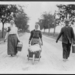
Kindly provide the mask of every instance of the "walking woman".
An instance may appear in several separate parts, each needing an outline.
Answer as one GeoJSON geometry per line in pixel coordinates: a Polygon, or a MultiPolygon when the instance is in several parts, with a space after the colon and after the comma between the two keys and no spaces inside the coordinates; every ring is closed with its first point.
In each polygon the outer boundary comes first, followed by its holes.
{"type": "Polygon", "coordinates": [[[29,45],[31,42],[31,46],[32,45],[39,43],[41,45],[43,45],[42,36],[42,34],[40,30],[38,30],[39,27],[36,23],[35,28],[35,29],[31,31],[31,34],[29,40],[29,45]]]}
{"type": "Polygon", "coordinates": [[[40,58],[41,56],[42,47],[41,46],[43,45],[43,41],[42,41],[42,34],[41,31],[37,29],[39,28],[39,25],[36,24],[35,26],[35,29],[31,31],[31,33],[30,33],[30,38],[29,38],[29,47],[31,48],[27,50],[29,51],[29,55],[27,55],[28,57],[32,57],[32,56],[36,58],[40,58]],[[35,48],[33,49],[33,47],[35,48]],[[35,50],[34,50],[35,49],[35,50]],[[35,55],[34,54],[35,54],[35,55]],[[34,56],[33,55],[34,55],[34,56]]]}
{"type": "Polygon", "coordinates": [[[14,21],[12,20],[11,19],[10,24],[11,24],[7,31],[4,41],[6,41],[7,38],[7,54],[13,56],[15,56],[17,53],[17,45],[19,41],[18,30],[18,29],[15,25],[14,21]]]}

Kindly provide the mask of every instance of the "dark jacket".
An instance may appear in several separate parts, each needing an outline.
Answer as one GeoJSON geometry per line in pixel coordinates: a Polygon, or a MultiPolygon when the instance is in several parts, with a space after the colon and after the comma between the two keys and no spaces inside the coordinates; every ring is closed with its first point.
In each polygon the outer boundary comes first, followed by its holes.
{"type": "Polygon", "coordinates": [[[67,42],[72,43],[72,41],[74,38],[74,32],[72,27],[68,26],[64,26],[61,30],[60,34],[58,35],[57,42],[62,35],[62,43],[64,43],[68,44],[69,43],[67,42]]]}
{"type": "Polygon", "coordinates": [[[32,38],[35,38],[39,39],[40,38],[42,42],[42,35],[41,31],[37,30],[32,30],[31,33],[29,40],[29,44],[32,38]]]}

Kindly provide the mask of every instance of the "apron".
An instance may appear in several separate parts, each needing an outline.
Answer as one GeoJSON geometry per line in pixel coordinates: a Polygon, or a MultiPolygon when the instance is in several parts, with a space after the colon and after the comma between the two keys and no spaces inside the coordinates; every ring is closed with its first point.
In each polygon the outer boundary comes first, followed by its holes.
{"type": "Polygon", "coordinates": [[[40,39],[34,38],[32,38],[31,43],[31,45],[37,44],[41,45],[41,43],[40,39]]]}

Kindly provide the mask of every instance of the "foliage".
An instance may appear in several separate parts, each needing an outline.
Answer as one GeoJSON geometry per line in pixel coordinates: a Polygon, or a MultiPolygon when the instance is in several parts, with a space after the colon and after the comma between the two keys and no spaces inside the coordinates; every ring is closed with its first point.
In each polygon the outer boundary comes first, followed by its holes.
{"type": "Polygon", "coordinates": [[[69,4],[65,5],[57,5],[58,9],[59,7],[59,11],[58,15],[59,15],[61,20],[68,19],[72,22],[74,22],[75,14],[75,5],[73,4],[69,4]]]}
{"type": "Polygon", "coordinates": [[[22,30],[28,29],[28,25],[27,25],[29,18],[26,16],[28,15],[23,12],[19,12],[18,14],[17,12],[17,15],[15,19],[15,22],[16,26],[20,29],[24,29],[22,30]]]}
{"type": "Polygon", "coordinates": [[[5,23],[10,21],[11,19],[10,15],[11,15],[12,12],[15,13],[18,11],[18,7],[17,9],[16,5],[0,5],[0,19],[2,23],[5,23]]]}
{"type": "Polygon", "coordinates": [[[2,22],[3,26],[2,26],[2,37],[3,37],[3,32],[4,32],[4,25],[6,22],[10,22],[10,20],[14,18],[15,20],[20,23],[16,23],[17,24],[17,27],[21,28],[20,27],[24,29],[24,28],[27,28],[26,24],[27,26],[28,18],[27,16],[23,10],[22,7],[18,5],[11,5],[11,4],[10,5],[0,5],[0,20],[2,22]],[[16,15],[18,15],[16,16],[16,15]],[[25,26],[26,26],[26,27],[25,26]]]}
{"type": "Polygon", "coordinates": [[[11,13],[15,13],[19,10],[18,9],[16,5],[0,5],[0,20],[2,23],[3,24],[2,29],[2,36],[3,38],[4,29],[4,25],[5,23],[10,21],[12,18],[11,13]]]}
{"type": "Polygon", "coordinates": [[[54,15],[47,13],[49,14],[45,13],[41,16],[44,18],[40,19],[39,20],[38,24],[39,24],[41,29],[47,29],[54,28],[55,24],[53,23],[55,22],[54,15]]]}

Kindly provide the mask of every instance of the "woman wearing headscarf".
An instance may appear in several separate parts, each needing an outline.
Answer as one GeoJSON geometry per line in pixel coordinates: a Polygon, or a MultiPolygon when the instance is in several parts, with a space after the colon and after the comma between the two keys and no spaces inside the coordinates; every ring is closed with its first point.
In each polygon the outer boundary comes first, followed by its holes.
{"type": "MultiPolygon", "coordinates": [[[[33,54],[35,54],[35,58],[38,58],[42,49],[41,50],[41,45],[43,45],[42,36],[42,34],[40,30],[39,31],[39,27],[36,23],[35,28],[35,29],[31,31],[30,37],[29,40],[29,45],[30,49],[28,49],[29,51],[29,55],[26,56],[32,57],[33,54]],[[34,46],[34,50],[33,48],[34,46]],[[40,47],[40,48],[39,49],[39,47],[40,47]]],[[[41,57],[41,56],[40,55],[40,57],[41,57]]]]}
{"type": "Polygon", "coordinates": [[[31,31],[31,34],[29,40],[29,45],[31,42],[31,46],[32,45],[39,43],[41,45],[43,45],[42,36],[42,34],[40,30],[38,30],[39,27],[36,23],[35,28],[35,29],[31,31]]]}
{"type": "Polygon", "coordinates": [[[17,54],[17,45],[19,41],[18,30],[18,29],[15,25],[14,20],[11,20],[10,23],[10,28],[9,26],[4,40],[5,42],[7,38],[7,43],[8,41],[7,46],[7,54],[13,56],[17,54]]]}

